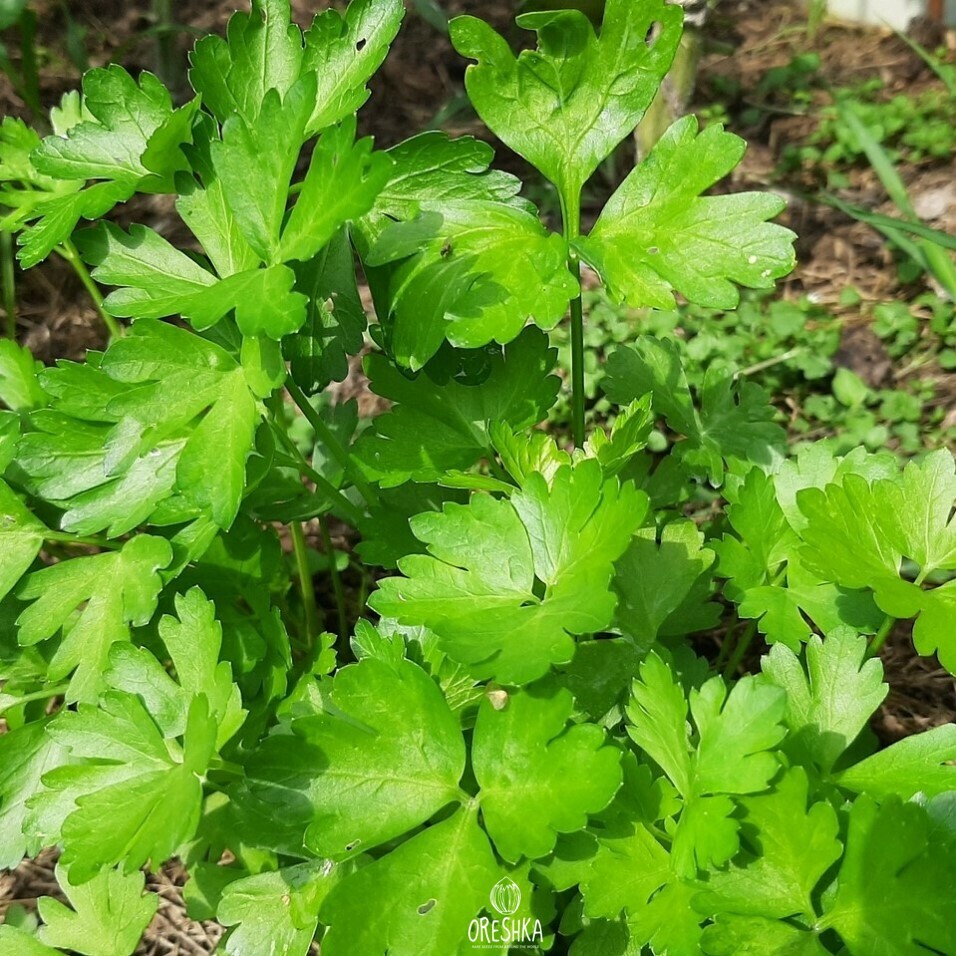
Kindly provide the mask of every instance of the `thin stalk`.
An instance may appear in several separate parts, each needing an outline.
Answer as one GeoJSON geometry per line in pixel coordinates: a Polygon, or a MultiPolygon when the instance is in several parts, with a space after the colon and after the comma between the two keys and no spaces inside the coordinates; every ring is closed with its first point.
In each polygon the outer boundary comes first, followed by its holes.
{"type": "MultiPolygon", "coordinates": [[[[736,642],[730,658],[723,672],[724,680],[730,680],[738,669],[757,632],[757,619],[750,621],[736,642]]],[[[769,582],[771,587],[778,587],[786,577],[788,566],[785,564],[769,582]]],[[[721,656],[725,653],[722,647],[721,656]]]]}
{"type": "Polygon", "coordinates": [[[3,231],[0,235],[0,255],[2,271],[0,275],[2,279],[3,303],[6,317],[7,337],[12,340],[16,339],[17,324],[15,278],[13,239],[11,232],[3,231]]]}
{"type": "MultiPolygon", "coordinates": [[[[569,251],[568,268],[578,281],[579,289],[577,296],[570,303],[571,381],[572,432],[575,446],[582,447],[585,439],[584,323],[583,316],[583,303],[580,288],[581,271],[579,258],[574,251],[569,251]]],[[[580,196],[571,197],[569,202],[561,195],[561,209],[564,239],[570,244],[580,233],[580,196]]]]}
{"type": "Polygon", "coordinates": [[[329,564],[329,570],[338,616],[338,636],[340,640],[346,640],[348,633],[348,624],[345,594],[342,582],[335,561],[335,550],[325,521],[320,518],[318,522],[321,537],[329,564]]]}
{"type": "Polygon", "coordinates": [[[308,479],[324,494],[335,503],[341,512],[345,515],[355,524],[362,520],[363,514],[340,490],[305,461],[292,441],[284,433],[280,427],[276,430],[285,445],[289,453],[291,465],[299,470],[302,475],[308,479]]]}
{"type": "Polygon", "coordinates": [[[754,619],[747,626],[737,641],[732,654],[724,669],[723,674],[724,680],[730,680],[736,672],[741,663],[755,636],[757,628],[757,623],[754,619]]]}
{"type": "Polygon", "coordinates": [[[342,445],[328,426],[312,405],[303,391],[290,378],[284,383],[287,391],[315,431],[316,437],[324,443],[338,463],[345,471],[349,478],[370,505],[378,502],[378,496],[374,490],[359,472],[349,453],[342,445]]]}
{"type": "Polygon", "coordinates": [[[68,262],[72,267],[90,296],[112,339],[118,339],[123,337],[123,330],[114,317],[109,314],[105,308],[103,296],[82,260],[75,246],[68,238],[57,249],[58,254],[68,262]]]}
{"type": "Polygon", "coordinates": [[[22,704],[38,700],[44,700],[56,697],[63,696],[67,691],[69,687],[69,683],[64,683],[50,687],[42,688],[32,693],[20,696],[16,696],[14,706],[18,706],[22,704]]]}
{"type": "Polygon", "coordinates": [[[745,377],[773,367],[791,360],[806,351],[805,347],[795,347],[785,352],[752,365],[737,372],[735,378],[745,377]]]}
{"type": "Polygon", "coordinates": [[[308,564],[307,548],[302,526],[299,522],[292,522],[290,526],[295,560],[300,589],[305,615],[307,644],[310,648],[319,632],[319,617],[312,577],[308,564]]]}
{"type": "Polygon", "coordinates": [[[867,650],[867,657],[874,657],[879,653],[889,636],[897,619],[887,614],[880,628],[869,644],[867,650]]]}
{"type": "Polygon", "coordinates": [[[118,542],[95,536],[78,536],[67,533],[47,530],[43,536],[45,540],[63,544],[96,547],[108,550],[122,550],[123,542],[118,542]]]}

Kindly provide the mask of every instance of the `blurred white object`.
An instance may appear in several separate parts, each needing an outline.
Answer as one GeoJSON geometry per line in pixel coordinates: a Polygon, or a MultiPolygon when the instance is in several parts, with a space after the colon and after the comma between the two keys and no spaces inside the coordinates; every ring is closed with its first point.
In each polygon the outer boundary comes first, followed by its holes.
{"type": "MultiPolygon", "coordinates": [[[[889,26],[898,30],[905,30],[913,19],[933,13],[933,0],[828,0],[828,10],[831,15],[842,19],[889,26]]],[[[956,25],[956,0],[946,0],[941,4],[944,22],[950,25],[956,25]]]]}

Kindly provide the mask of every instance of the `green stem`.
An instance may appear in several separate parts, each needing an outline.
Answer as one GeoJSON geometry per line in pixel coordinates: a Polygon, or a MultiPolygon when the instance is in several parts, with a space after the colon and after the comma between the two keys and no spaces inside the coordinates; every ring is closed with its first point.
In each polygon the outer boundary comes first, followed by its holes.
{"type": "Polygon", "coordinates": [[[7,337],[15,341],[17,326],[14,258],[13,239],[11,232],[3,231],[0,235],[0,257],[2,257],[2,275],[3,303],[6,315],[7,337]]]}
{"type": "Polygon", "coordinates": [[[359,508],[350,501],[340,490],[305,461],[292,441],[282,431],[281,427],[276,430],[286,447],[290,457],[290,464],[315,485],[317,489],[327,496],[355,526],[362,520],[363,515],[359,508]]]}
{"type": "MultiPolygon", "coordinates": [[[[582,447],[585,439],[585,403],[583,303],[580,288],[581,269],[578,255],[569,249],[568,269],[579,283],[578,295],[570,301],[571,380],[572,432],[575,446],[582,447]]],[[[580,233],[580,198],[578,194],[567,198],[561,195],[561,208],[564,238],[570,244],[580,233]]]]}
{"type": "Polygon", "coordinates": [[[307,644],[310,648],[319,632],[319,618],[312,578],[308,564],[307,548],[302,526],[299,522],[291,522],[290,527],[297,572],[305,616],[307,644]]]}
{"type": "Polygon", "coordinates": [[[68,682],[50,687],[46,687],[26,695],[16,697],[15,703],[10,706],[18,706],[30,702],[38,700],[44,700],[56,697],[63,696],[67,691],[69,687],[68,682]]]}
{"type": "Polygon", "coordinates": [[[112,339],[118,339],[123,337],[123,329],[112,315],[107,312],[102,294],[88,271],[72,241],[67,238],[56,250],[72,267],[90,296],[112,339]]]}
{"type": "Polygon", "coordinates": [[[44,540],[70,545],[96,547],[108,550],[122,550],[123,542],[118,542],[95,536],[79,536],[64,532],[59,532],[48,530],[43,534],[44,540]]]}
{"type": "Polygon", "coordinates": [[[736,672],[752,642],[756,633],[757,627],[757,623],[754,619],[747,626],[737,641],[732,654],[723,672],[723,676],[725,680],[730,680],[736,672]]]}
{"type": "MultiPolygon", "coordinates": [[[[746,627],[735,644],[733,652],[723,672],[724,680],[730,680],[737,671],[757,632],[757,620],[753,619],[746,627]]],[[[778,587],[787,576],[788,566],[786,562],[770,581],[770,587],[778,587]]],[[[720,654],[723,655],[723,647],[720,654]]]]}
{"type": "Polygon", "coordinates": [[[874,657],[879,653],[889,636],[897,619],[887,614],[880,628],[869,644],[867,651],[867,657],[874,657]]]}
{"type": "Polygon", "coordinates": [[[348,625],[345,593],[335,560],[335,550],[325,521],[320,518],[318,522],[323,545],[329,564],[329,571],[336,603],[338,618],[338,636],[341,641],[346,640],[348,633],[348,625]]]}
{"type": "Polygon", "coordinates": [[[313,428],[317,438],[323,442],[333,456],[349,477],[353,484],[363,496],[368,504],[373,505],[378,502],[378,496],[374,490],[359,472],[349,453],[338,440],[327,424],[317,412],[305,394],[289,377],[285,384],[286,389],[293,400],[313,428]]]}

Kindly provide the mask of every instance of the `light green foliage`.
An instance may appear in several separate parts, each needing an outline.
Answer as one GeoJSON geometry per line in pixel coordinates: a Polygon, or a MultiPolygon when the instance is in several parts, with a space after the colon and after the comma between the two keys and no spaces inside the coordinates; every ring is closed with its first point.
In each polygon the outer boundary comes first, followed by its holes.
{"type": "Polygon", "coordinates": [[[8,485],[0,481],[0,555],[0,598],[5,597],[15,586],[37,557],[42,546],[45,527],[25,506],[8,485]]]}
{"type": "Polygon", "coordinates": [[[879,660],[866,660],[866,641],[848,627],[832,631],[825,642],[814,636],[806,645],[806,669],[794,652],[782,645],[775,646],[762,662],[762,669],[772,682],[786,691],[787,706],[784,719],[792,734],[788,743],[799,755],[802,763],[813,762],[822,772],[829,773],[838,760],[865,727],[870,716],[886,698],[887,688],[882,681],[883,672],[879,660]]]}
{"type": "Polygon", "coordinates": [[[482,819],[500,855],[510,862],[517,862],[523,856],[535,859],[552,851],[557,833],[583,830],[589,814],[600,812],[609,803],[621,782],[620,751],[607,745],[604,731],[594,724],[581,724],[565,730],[574,703],[570,693],[543,683],[509,695],[505,707],[498,710],[487,698],[479,709],[472,752],[473,769],[481,792],[482,819]],[[522,766],[529,777],[525,787],[515,790],[512,767],[522,766]]]}
{"type": "Polygon", "coordinates": [[[700,388],[700,408],[695,404],[677,348],[670,339],[659,340],[644,337],[629,347],[619,347],[609,356],[603,388],[611,402],[624,404],[651,390],[654,411],[666,420],[671,429],[686,439],[677,445],[678,454],[691,469],[703,471],[716,483],[722,482],[726,462],[734,459],[767,465],[772,461],[775,448],[783,443],[784,433],[773,421],[774,414],[765,394],[758,386],[748,382],[734,383],[726,372],[714,366],[707,371],[700,388]]]}
{"type": "Polygon", "coordinates": [[[598,271],[614,296],[634,306],[674,307],[672,290],[701,305],[732,309],[740,298],[734,282],[752,288],[767,288],[794,267],[793,234],[779,225],[765,222],[780,213],[784,203],[770,194],[742,194],[700,198],[700,194],[738,165],[746,143],[714,125],[697,134],[697,120],[690,116],[677,121],[661,139],[644,162],[635,169],[608,202],[590,234],[575,243],[583,258],[598,271]]]}
{"type": "Polygon", "coordinates": [[[124,874],[116,870],[105,870],[81,886],[72,885],[68,868],[59,864],[56,871],[57,879],[73,909],[50,897],[41,898],[38,904],[39,914],[44,923],[38,934],[43,943],[88,956],[130,956],[138,944],[140,937],[156,911],[158,899],[154,894],[143,895],[144,877],[142,873],[124,874]]]}
{"type": "Polygon", "coordinates": [[[460,371],[437,357],[412,381],[378,355],[369,357],[365,366],[373,391],[394,403],[391,411],[378,417],[354,447],[357,458],[384,488],[410,481],[438,481],[448,470],[469,468],[481,458],[492,454],[489,430],[491,423],[506,424],[518,431],[542,419],[561,383],[549,373],[555,357],[544,335],[529,327],[499,354],[478,357],[475,381],[458,381],[471,371],[467,366],[460,371]]]}
{"type": "Polygon", "coordinates": [[[650,104],[674,56],[681,33],[680,12],[658,0],[635,7],[624,0],[612,0],[607,5],[599,38],[587,18],[577,11],[524,14],[518,24],[538,33],[538,49],[514,56],[504,39],[486,24],[472,17],[457,18],[450,24],[452,40],[459,54],[479,61],[466,72],[466,89],[481,118],[505,143],[528,160],[576,204],[584,183],[617,145],[633,130],[650,104]],[[661,33],[644,43],[655,22],[661,26],[661,33]]]}
{"type": "Polygon", "coordinates": [[[313,797],[314,820],[306,837],[311,849],[322,856],[338,860],[361,853],[402,834],[455,799],[466,756],[459,726],[436,685],[419,667],[405,660],[393,666],[379,659],[368,658],[353,666],[344,668],[336,675],[329,701],[334,710],[297,721],[296,731],[340,772],[328,775],[313,797]]]}
{"type": "Polygon", "coordinates": [[[899,575],[904,557],[916,563],[919,583],[938,570],[956,570],[956,520],[951,517],[956,495],[956,462],[949,451],[941,450],[926,457],[923,462],[910,462],[898,477],[870,481],[855,475],[847,475],[840,486],[828,485],[825,490],[810,488],[798,494],[798,504],[809,524],[800,534],[805,544],[804,559],[813,570],[848,588],[869,588],[883,611],[896,617],[918,617],[914,630],[914,641],[921,654],[938,653],[943,663],[956,668],[956,654],[948,621],[955,603],[952,582],[926,591],[899,575]]]}
{"type": "Polygon", "coordinates": [[[845,855],[839,872],[836,892],[829,904],[821,925],[836,928],[853,953],[894,956],[913,951],[918,942],[943,953],[956,947],[956,931],[945,913],[955,875],[951,832],[934,846],[930,845],[931,820],[923,807],[891,798],[881,805],[866,796],[856,800],[850,813],[845,855]]]}
{"type": "Polygon", "coordinates": [[[347,865],[333,866],[324,861],[316,861],[244,877],[230,882],[224,889],[217,911],[219,921],[233,929],[225,943],[225,952],[231,956],[259,956],[266,953],[280,953],[284,956],[306,956],[317,928],[319,907],[330,891],[352,867],[347,865]]]}
{"type": "Polygon", "coordinates": [[[567,662],[573,654],[572,634],[596,633],[609,625],[617,599],[609,588],[614,562],[620,556],[646,510],[646,500],[630,486],[620,487],[615,479],[605,481],[597,461],[587,460],[573,468],[559,468],[550,485],[537,473],[508,502],[479,494],[466,506],[446,505],[442,512],[418,516],[412,523],[413,532],[428,546],[429,556],[410,555],[398,564],[405,577],[384,579],[371,602],[377,611],[405,623],[426,625],[438,635],[442,647],[451,657],[468,665],[476,677],[493,677],[505,683],[523,683],[543,675],[551,664],[567,662]],[[535,593],[535,579],[544,585],[543,599],[535,593]]]}
{"type": "Polygon", "coordinates": [[[417,370],[435,353],[444,339],[461,348],[478,348],[490,342],[506,343],[517,337],[529,316],[543,329],[551,329],[565,314],[569,300],[579,292],[578,283],[567,268],[568,246],[560,236],[547,232],[536,216],[515,204],[475,200],[468,202],[450,200],[424,210],[417,219],[393,224],[384,230],[365,259],[372,268],[403,260],[389,275],[388,310],[393,322],[391,347],[398,363],[417,370]]]}
{"type": "Polygon", "coordinates": [[[164,617],[159,629],[177,671],[178,682],[171,681],[153,655],[126,645],[112,647],[104,679],[107,688],[97,704],[81,703],[76,711],[62,711],[46,730],[56,744],[70,751],[71,760],[42,776],[43,789],[28,801],[36,816],[28,825],[39,828],[43,838],[58,837],[65,847],[61,859],[70,869],[72,883],[84,883],[105,867],[122,864],[127,873],[151,861],[168,859],[182,842],[192,837],[200,818],[202,793],[201,781],[216,750],[236,732],[244,717],[237,687],[232,683],[229,663],[218,663],[221,636],[211,605],[197,588],[176,600],[178,618],[164,617]]]}
{"type": "Polygon", "coordinates": [[[30,603],[17,619],[19,642],[26,646],[50,639],[63,629],[63,636],[50,661],[47,678],[56,682],[72,674],[67,696],[70,701],[93,701],[102,687],[102,676],[112,645],[130,639],[129,625],[143,625],[152,618],[161,586],[158,571],[169,563],[172,556],[169,544],[162,538],[144,535],[131,540],[119,551],[81,558],[51,566],[29,574],[17,591],[17,597],[30,603]]]}
{"type": "Polygon", "coordinates": [[[615,587],[620,596],[616,617],[617,625],[640,646],[649,646],[656,637],[703,630],[715,621],[717,608],[700,596],[702,578],[706,596],[707,573],[714,560],[714,551],[702,546],[702,536],[691,521],[675,521],[664,526],[658,543],[655,528],[640,529],[633,538],[628,549],[616,565],[615,587]]]}

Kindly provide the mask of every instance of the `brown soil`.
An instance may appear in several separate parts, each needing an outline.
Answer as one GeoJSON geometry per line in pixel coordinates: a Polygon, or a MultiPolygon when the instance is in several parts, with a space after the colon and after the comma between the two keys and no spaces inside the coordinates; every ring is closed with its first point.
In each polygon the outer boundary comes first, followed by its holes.
{"type": "MultiPolygon", "coordinates": [[[[799,268],[781,287],[782,296],[812,295],[819,302],[836,307],[841,290],[852,284],[863,296],[863,306],[843,314],[846,328],[839,360],[877,388],[894,378],[893,364],[868,326],[866,305],[919,292],[900,287],[892,255],[881,235],[831,209],[805,200],[802,193],[816,184],[795,178],[783,183],[775,172],[783,147],[805,136],[813,122],[806,112],[758,98],[757,88],[768,69],[788,64],[795,53],[811,49],[821,54],[825,79],[836,86],[879,75],[890,93],[916,92],[937,82],[921,60],[891,32],[826,23],[813,41],[808,40],[803,5],[797,0],[723,0],[710,29],[694,109],[721,99],[729,81],[741,91],[732,116],[753,105],[762,107],[755,126],[735,128],[750,144],[748,155],[733,177],[733,188],[775,188],[790,199],[786,220],[799,236],[799,268]]],[[[361,118],[363,130],[385,147],[437,122],[450,133],[489,136],[460,97],[464,64],[443,37],[410,10],[408,19],[386,65],[374,81],[372,97],[361,118]]],[[[79,71],[63,51],[66,10],[83,30],[90,66],[118,60],[132,70],[156,68],[156,48],[147,0],[89,0],[83,3],[40,0],[34,4],[39,16],[42,98],[47,104],[78,84],[79,71]]],[[[52,259],[17,279],[20,339],[42,359],[81,358],[85,350],[106,344],[95,313],[67,265],[52,259]]],[[[934,661],[915,655],[907,629],[899,627],[881,653],[892,692],[872,726],[885,743],[956,719],[956,681],[934,661]]],[[[195,955],[213,953],[223,930],[187,919],[179,890],[185,875],[174,865],[150,881],[161,897],[160,910],[137,953],[195,955]]],[[[932,224],[956,232],[953,162],[906,167],[901,171],[920,214],[932,224]]],[[[51,873],[56,858],[47,852],[12,872],[0,873],[0,922],[13,903],[33,908],[38,895],[60,895],[51,873]]],[[[177,34],[174,44],[184,52],[197,32],[221,31],[238,0],[185,0],[176,6],[176,19],[193,29],[177,34]]],[[[517,42],[522,34],[513,25],[514,0],[449,0],[446,9],[483,15],[517,42]]],[[[870,171],[853,171],[845,200],[890,213],[881,187],[870,171]]],[[[168,206],[160,199],[140,202],[122,216],[156,223],[166,218],[168,206]]],[[[7,79],[0,75],[0,101],[5,113],[29,115],[7,79]]],[[[924,23],[917,38],[926,45],[956,44],[954,36],[924,23]]],[[[292,0],[296,17],[302,24],[329,1],[292,0]]],[[[355,376],[341,386],[340,394],[368,399],[355,362],[355,376]]],[[[523,175],[527,170],[520,159],[501,148],[498,164],[523,175]]],[[[956,421],[956,380],[948,398],[956,421]]],[[[336,546],[349,544],[333,530],[336,546]]],[[[814,102],[827,95],[818,88],[814,102]]]]}

